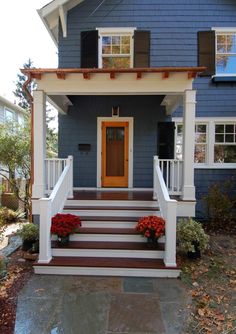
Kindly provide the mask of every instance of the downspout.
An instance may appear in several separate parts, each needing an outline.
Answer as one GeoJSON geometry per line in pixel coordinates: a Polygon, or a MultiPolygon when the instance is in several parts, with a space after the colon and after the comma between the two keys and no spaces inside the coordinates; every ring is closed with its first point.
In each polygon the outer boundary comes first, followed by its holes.
{"type": "MultiPolygon", "coordinates": [[[[28,98],[30,106],[31,114],[31,161],[30,178],[31,182],[30,183],[30,192],[32,198],[32,186],[34,182],[34,108],[33,97],[30,92],[28,88],[28,86],[31,82],[32,81],[32,77],[31,73],[27,73],[28,78],[27,79],[24,83],[22,87],[28,98]]],[[[32,222],[32,202],[31,200],[29,218],[30,222],[32,222]]]]}

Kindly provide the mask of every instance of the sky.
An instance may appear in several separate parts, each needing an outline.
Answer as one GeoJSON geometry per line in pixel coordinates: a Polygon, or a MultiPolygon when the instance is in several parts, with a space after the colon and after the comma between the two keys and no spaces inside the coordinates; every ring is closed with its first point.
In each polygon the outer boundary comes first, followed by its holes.
{"type": "Polygon", "coordinates": [[[33,66],[44,68],[57,67],[57,49],[39,16],[36,10],[41,8],[46,4],[50,2],[50,0],[10,0],[4,1],[2,0],[0,6],[0,95],[6,98],[12,102],[14,102],[15,98],[12,92],[15,88],[14,82],[17,78],[17,74],[20,73],[20,70],[30,57],[33,62],[33,66]]]}

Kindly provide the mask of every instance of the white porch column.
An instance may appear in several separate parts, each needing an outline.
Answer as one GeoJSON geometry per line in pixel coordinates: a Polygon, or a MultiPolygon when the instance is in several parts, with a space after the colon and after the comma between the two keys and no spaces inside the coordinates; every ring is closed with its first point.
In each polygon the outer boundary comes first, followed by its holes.
{"type": "Polygon", "coordinates": [[[184,97],[184,104],[183,127],[183,155],[184,159],[183,170],[183,187],[182,200],[195,200],[194,172],[194,156],[195,134],[195,118],[196,96],[196,90],[186,90],[184,97]]]}
{"type": "Polygon", "coordinates": [[[34,124],[33,128],[34,134],[34,152],[33,156],[34,160],[34,181],[32,189],[32,197],[35,199],[39,198],[44,197],[45,193],[45,169],[46,147],[46,96],[44,92],[45,91],[37,90],[33,92],[34,98],[34,124]]]}

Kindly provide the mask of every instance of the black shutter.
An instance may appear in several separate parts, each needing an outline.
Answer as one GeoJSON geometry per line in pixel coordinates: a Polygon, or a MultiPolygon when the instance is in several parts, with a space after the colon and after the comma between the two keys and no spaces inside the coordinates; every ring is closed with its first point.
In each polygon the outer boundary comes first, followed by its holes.
{"type": "Polygon", "coordinates": [[[158,155],[160,159],[174,159],[174,148],[175,128],[175,123],[173,122],[160,122],[158,123],[157,146],[157,155],[158,155]]]}
{"type": "Polygon", "coordinates": [[[98,68],[98,32],[99,31],[96,30],[92,31],[85,31],[81,32],[81,68],[98,68]]]}
{"type": "Polygon", "coordinates": [[[206,71],[200,74],[200,76],[211,76],[215,74],[215,31],[211,30],[212,31],[202,31],[198,32],[198,66],[203,66],[208,67],[206,71]]]}
{"type": "Polygon", "coordinates": [[[135,30],[134,33],[134,67],[137,68],[145,68],[150,67],[150,31],[141,31],[135,30]]]}

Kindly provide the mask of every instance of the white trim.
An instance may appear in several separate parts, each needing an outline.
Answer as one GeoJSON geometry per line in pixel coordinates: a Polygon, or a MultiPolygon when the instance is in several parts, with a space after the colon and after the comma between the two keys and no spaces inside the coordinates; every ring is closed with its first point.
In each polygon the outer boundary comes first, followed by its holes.
{"type": "MultiPolygon", "coordinates": [[[[200,123],[205,123],[207,126],[207,151],[206,156],[207,162],[205,163],[194,163],[194,169],[235,169],[236,167],[236,163],[214,163],[214,146],[215,142],[214,138],[215,132],[215,124],[219,122],[222,123],[227,124],[236,123],[236,117],[196,117],[195,120],[195,124],[197,123],[202,124],[200,123]]],[[[176,123],[182,123],[184,118],[180,117],[174,117],[173,116],[172,121],[176,123]]]]}
{"type": "Polygon", "coordinates": [[[223,32],[224,33],[228,33],[226,32],[231,33],[236,33],[236,27],[212,27],[211,30],[213,30],[217,33],[223,32]]]}
{"type": "Polygon", "coordinates": [[[120,55],[126,57],[130,57],[130,68],[133,68],[134,43],[133,36],[134,32],[137,28],[126,27],[118,28],[112,27],[110,28],[96,28],[96,30],[98,30],[99,37],[98,46],[98,67],[101,68],[102,68],[102,37],[103,35],[107,36],[112,35],[129,35],[130,37],[130,51],[129,55],[120,55]]]}
{"type": "MultiPolygon", "coordinates": [[[[102,133],[101,128],[102,122],[128,122],[129,124],[129,149],[128,147],[129,154],[128,181],[128,187],[129,189],[133,187],[133,127],[134,121],[133,117],[98,117],[97,120],[97,187],[101,189],[101,165],[102,141],[102,133]]],[[[123,188],[119,188],[120,190],[123,188]]]]}

